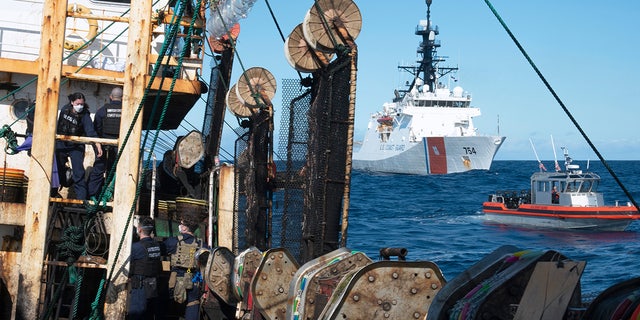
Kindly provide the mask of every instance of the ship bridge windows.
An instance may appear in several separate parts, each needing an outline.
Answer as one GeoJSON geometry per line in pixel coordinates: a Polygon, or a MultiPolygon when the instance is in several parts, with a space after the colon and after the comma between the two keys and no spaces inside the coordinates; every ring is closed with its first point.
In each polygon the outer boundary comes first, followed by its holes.
{"type": "Polygon", "coordinates": [[[470,101],[461,101],[441,100],[414,100],[414,106],[421,107],[435,107],[462,108],[468,108],[470,105],[470,101]]]}
{"type": "Polygon", "coordinates": [[[466,108],[470,106],[470,102],[468,101],[453,101],[453,107],[462,108],[466,108]]]}

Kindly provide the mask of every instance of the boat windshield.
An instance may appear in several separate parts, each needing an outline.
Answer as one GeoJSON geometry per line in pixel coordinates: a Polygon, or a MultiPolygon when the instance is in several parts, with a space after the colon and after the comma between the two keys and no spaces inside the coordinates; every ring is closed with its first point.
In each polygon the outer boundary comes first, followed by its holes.
{"type": "Polygon", "coordinates": [[[597,190],[598,182],[594,180],[585,180],[582,184],[580,190],[578,191],[583,192],[596,192],[597,190]]]}
{"type": "Polygon", "coordinates": [[[560,190],[563,190],[563,192],[579,192],[583,193],[590,192],[595,192],[597,189],[598,181],[590,179],[583,180],[578,180],[563,182],[561,182],[560,190]]]}

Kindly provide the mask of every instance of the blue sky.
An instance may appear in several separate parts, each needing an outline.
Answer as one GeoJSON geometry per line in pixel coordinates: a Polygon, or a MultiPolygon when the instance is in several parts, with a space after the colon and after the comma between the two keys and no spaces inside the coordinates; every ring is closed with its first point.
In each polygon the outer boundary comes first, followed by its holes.
{"type": "MultiPolygon", "coordinates": [[[[634,95],[640,83],[640,33],[640,2],[635,1],[547,0],[529,1],[495,0],[491,3],[576,120],[606,160],[640,160],[640,136],[637,125],[640,106],[634,95]]],[[[596,156],[497,20],[483,0],[433,0],[431,7],[432,21],[439,26],[441,47],[438,54],[449,58],[446,65],[459,67],[459,84],[473,96],[473,105],[481,109],[483,115],[475,119],[475,124],[481,134],[503,134],[508,138],[496,156],[496,160],[535,160],[529,139],[534,142],[539,157],[543,160],[554,159],[550,136],[554,138],[557,152],[560,157],[560,146],[566,146],[574,159],[597,160],[596,156]]],[[[362,29],[357,39],[358,57],[355,140],[362,140],[369,116],[392,98],[394,89],[402,86],[407,76],[398,71],[397,65],[415,62],[419,37],[413,33],[419,20],[426,18],[426,5],[424,0],[406,0],[394,1],[362,0],[356,2],[363,18],[362,29]]],[[[297,73],[286,61],[280,36],[264,0],[258,0],[248,15],[242,20],[232,83],[236,82],[243,68],[258,66],[269,69],[280,86],[282,79],[297,78],[297,73]]],[[[302,21],[314,1],[268,0],[285,37],[302,21]]],[[[281,95],[279,90],[273,100],[278,127],[281,95]]],[[[194,108],[194,124],[201,122],[202,109],[194,108]]],[[[223,144],[230,152],[233,144],[223,144]]]]}

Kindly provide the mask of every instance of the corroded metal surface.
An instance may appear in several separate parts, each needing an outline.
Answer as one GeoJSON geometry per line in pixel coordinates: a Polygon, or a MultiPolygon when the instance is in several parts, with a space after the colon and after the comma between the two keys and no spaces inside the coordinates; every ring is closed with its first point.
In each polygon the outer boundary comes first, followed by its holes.
{"type": "Polygon", "coordinates": [[[336,287],[343,277],[358,270],[367,265],[371,264],[373,261],[362,252],[355,252],[352,256],[348,256],[341,260],[323,267],[316,271],[308,283],[303,295],[304,300],[300,302],[305,304],[301,310],[299,319],[304,319],[309,320],[318,319],[319,315],[325,307],[336,287]]]}
{"type": "Polygon", "coordinates": [[[352,252],[346,248],[340,248],[331,252],[305,263],[302,267],[299,268],[290,284],[289,291],[289,298],[290,302],[287,307],[286,319],[299,319],[300,315],[304,312],[304,296],[306,287],[313,276],[317,271],[326,266],[334,263],[352,255],[352,252]]]}
{"type": "Polygon", "coordinates": [[[231,276],[233,269],[235,256],[228,248],[222,247],[216,247],[213,251],[208,260],[204,278],[210,290],[213,292],[226,303],[231,305],[237,302],[235,295],[234,296],[231,281],[231,276]]]}
{"type": "Polygon", "coordinates": [[[299,265],[286,248],[276,248],[266,251],[258,269],[256,270],[251,287],[254,303],[257,310],[267,319],[284,319],[286,311],[289,289],[289,285],[299,267],[299,265]]]}
{"type": "Polygon", "coordinates": [[[177,162],[181,167],[186,168],[190,168],[198,162],[204,155],[204,148],[202,134],[196,131],[192,131],[177,141],[177,154],[176,158],[177,162]]]}
{"type": "Polygon", "coordinates": [[[353,273],[346,276],[338,285],[327,306],[318,319],[424,319],[435,296],[444,285],[445,281],[439,268],[434,263],[426,261],[409,262],[399,261],[380,261],[368,265],[353,273]]]}
{"type": "Polygon", "coordinates": [[[255,247],[250,247],[239,254],[235,259],[234,264],[233,279],[234,293],[237,299],[241,302],[239,306],[240,312],[244,313],[252,310],[252,299],[250,295],[250,286],[254,275],[262,259],[262,252],[255,247]]]}

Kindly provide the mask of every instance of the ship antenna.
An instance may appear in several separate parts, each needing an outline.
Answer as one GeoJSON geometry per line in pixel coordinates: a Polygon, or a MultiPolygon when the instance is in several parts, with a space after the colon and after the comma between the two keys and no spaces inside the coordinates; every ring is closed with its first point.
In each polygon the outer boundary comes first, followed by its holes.
{"type": "Polygon", "coordinates": [[[565,159],[565,166],[567,171],[569,171],[569,166],[572,162],[573,161],[571,157],[569,156],[568,149],[565,147],[560,147],[562,148],[565,159]]]}
{"type": "Polygon", "coordinates": [[[547,171],[546,167],[544,165],[539,158],[537,152],[533,143],[530,137],[529,139],[530,143],[534,152],[537,162],[538,160],[540,172],[547,171]]]}
{"type": "Polygon", "coordinates": [[[552,147],[554,155],[554,159],[555,169],[556,172],[560,172],[561,170],[561,169],[558,162],[557,157],[555,146],[552,134],[551,137],[551,139],[552,147]]]}
{"type": "Polygon", "coordinates": [[[430,18],[430,5],[432,4],[432,0],[426,0],[427,10],[427,21],[426,30],[422,31],[421,33],[423,40],[419,53],[423,55],[418,69],[416,75],[417,76],[423,75],[423,80],[425,85],[428,85],[429,91],[434,92],[437,84],[437,73],[435,69],[436,51],[436,47],[438,46],[435,41],[435,38],[437,34],[437,30],[432,26],[432,22],[430,18]]]}

